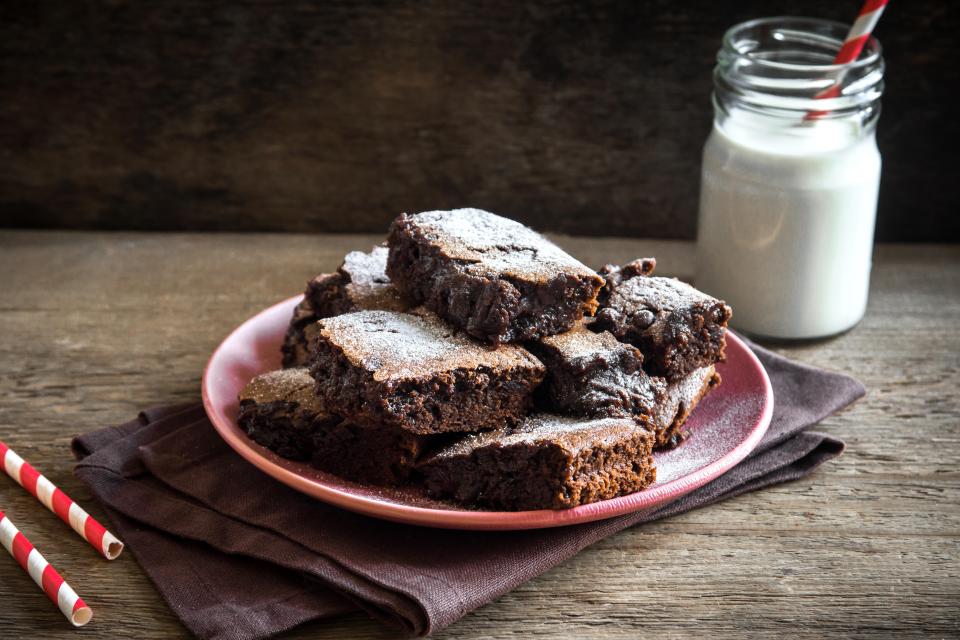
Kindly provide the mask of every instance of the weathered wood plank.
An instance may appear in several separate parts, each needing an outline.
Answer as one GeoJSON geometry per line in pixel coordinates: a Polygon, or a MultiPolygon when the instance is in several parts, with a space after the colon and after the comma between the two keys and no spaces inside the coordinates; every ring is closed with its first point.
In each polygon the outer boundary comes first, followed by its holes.
{"type": "MultiPolygon", "coordinates": [[[[957,636],[960,632],[956,608],[960,595],[960,405],[955,389],[960,377],[960,247],[881,246],[877,249],[869,314],[857,328],[833,340],[775,346],[786,355],[857,376],[868,386],[868,397],[817,427],[847,439],[848,453],[809,478],[622,533],[604,541],[469,616],[440,635],[445,638],[512,637],[784,637],[957,636]]],[[[266,305],[297,292],[313,273],[335,267],[345,251],[375,244],[378,236],[242,235],[0,232],[0,434],[98,517],[103,515],[84,487],[72,477],[68,443],[73,434],[130,418],[142,405],[196,399],[201,369],[210,351],[233,326],[266,305]]],[[[128,553],[115,563],[105,563],[13,483],[0,477],[0,504],[96,609],[95,621],[78,634],[89,637],[185,638],[185,634],[128,553]]],[[[4,637],[68,636],[62,620],[14,563],[0,559],[0,594],[4,637]]],[[[558,241],[590,265],[655,254],[664,273],[691,276],[692,246],[682,242],[560,237],[558,241]]],[[[393,635],[360,615],[306,626],[289,635],[298,638],[387,638],[393,635]]]]}
{"type": "MultiPolygon", "coordinates": [[[[737,22],[766,15],[804,14],[850,22],[857,4],[822,0],[742,0],[738,2],[512,2],[454,3],[418,0],[317,3],[306,0],[47,2],[0,5],[0,225],[118,229],[379,231],[400,211],[480,205],[547,229],[577,234],[691,238],[695,230],[700,153],[711,123],[711,70],[724,30],[737,22]]],[[[943,241],[960,237],[959,201],[951,170],[960,124],[950,113],[951,91],[960,81],[954,46],[959,14],[937,0],[912,0],[909,9],[893,6],[877,28],[889,67],[878,141],[885,158],[878,229],[880,239],[943,241]]]]}

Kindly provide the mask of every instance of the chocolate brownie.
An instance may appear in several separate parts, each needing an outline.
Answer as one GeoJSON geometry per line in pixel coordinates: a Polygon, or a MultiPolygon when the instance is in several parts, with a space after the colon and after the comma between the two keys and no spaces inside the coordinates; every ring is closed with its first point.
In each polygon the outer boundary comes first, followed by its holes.
{"type": "Polygon", "coordinates": [[[655,481],[655,472],[651,451],[654,441],[653,434],[629,419],[610,418],[587,420],[543,414],[529,417],[514,428],[503,428],[466,436],[426,457],[419,467],[429,493],[435,497],[452,499],[458,502],[502,510],[563,509],[639,491],[655,481]]]}
{"type": "Polygon", "coordinates": [[[592,314],[596,308],[596,295],[605,282],[599,275],[529,228],[517,222],[477,209],[459,209],[450,211],[432,211],[412,215],[402,214],[392,224],[388,238],[389,251],[386,272],[402,293],[416,303],[423,304],[451,323],[477,338],[495,344],[528,340],[569,330],[585,313],[592,314]]]}
{"type": "Polygon", "coordinates": [[[544,377],[544,366],[533,355],[518,345],[503,345],[496,349],[485,348],[447,325],[429,311],[419,310],[415,313],[383,311],[362,311],[320,320],[311,368],[318,394],[333,411],[362,424],[384,424],[399,427],[418,434],[473,431],[514,423],[524,415],[530,405],[533,391],[544,377]]]}
{"type": "Polygon", "coordinates": [[[408,307],[396,288],[391,284],[385,273],[388,250],[385,246],[377,246],[367,253],[357,251],[349,252],[336,272],[317,276],[308,283],[303,299],[295,309],[281,347],[283,367],[296,367],[309,365],[309,344],[316,333],[315,322],[319,319],[360,310],[374,309],[404,311],[408,307]]]}
{"type": "Polygon", "coordinates": [[[724,360],[726,326],[733,312],[723,301],[715,299],[676,279],[636,275],[632,277],[623,277],[611,287],[609,296],[601,307],[591,328],[598,331],[609,330],[617,339],[633,344],[644,354],[644,368],[649,374],[666,377],[670,381],[675,381],[697,369],[724,360]]]}
{"type": "Polygon", "coordinates": [[[305,368],[294,368],[266,373],[253,379],[241,392],[239,423],[253,440],[284,457],[300,461],[309,461],[316,468],[357,481],[391,485],[405,482],[419,457],[437,436],[418,436],[397,428],[378,425],[359,425],[342,419],[327,412],[323,403],[314,393],[314,380],[305,368]]]}
{"type": "Polygon", "coordinates": [[[314,394],[314,383],[306,368],[290,368],[266,373],[255,377],[239,393],[240,406],[238,423],[254,441],[284,457],[296,460],[309,460],[314,452],[313,435],[316,430],[340,421],[339,417],[329,414],[323,402],[314,394]]]}
{"type": "Polygon", "coordinates": [[[721,378],[713,365],[697,369],[680,379],[668,385],[662,401],[658,404],[651,421],[651,425],[657,436],[656,447],[661,448],[672,448],[681,443],[686,437],[683,426],[692,411],[707,393],[720,384],[721,378]]]}
{"type": "Polygon", "coordinates": [[[648,425],[656,408],[665,401],[666,383],[663,379],[649,376],[642,369],[643,356],[634,346],[619,342],[609,331],[595,333],[580,323],[568,332],[544,338],[530,344],[530,348],[546,366],[547,372],[544,382],[537,390],[536,399],[547,409],[561,414],[594,417],[634,417],[648,425]]]}

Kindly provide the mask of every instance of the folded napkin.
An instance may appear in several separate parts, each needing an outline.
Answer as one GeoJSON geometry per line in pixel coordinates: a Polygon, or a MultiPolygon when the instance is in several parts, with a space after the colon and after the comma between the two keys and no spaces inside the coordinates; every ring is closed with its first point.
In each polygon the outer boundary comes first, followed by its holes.
{"type": "Polygon", "coordinates": [[[105,506],[113,525],[180,620],[198,637],[232,639],[265,638],[310,620],[361,610],[411,634],[433,633],[603,538],[631,526],[677,514],[753,490],[804,476],[843,450],[843,442],[826,435],[802,430],[865,394],[862,385],[851,378],[801,365],[754,346],[772,381],[775,398],[774,418],[766,435],[752,456],[715,481],[656,511],[640,512],[592,523],[552,529],[509,532],[477,532],[431,529],[382,521],[335,508],[301,494],[268,477],[231,450],[213,429],[200,405],[149,409],[132,422],[79,436],[72,445],[80,461],[75,471],[105,506]]]}

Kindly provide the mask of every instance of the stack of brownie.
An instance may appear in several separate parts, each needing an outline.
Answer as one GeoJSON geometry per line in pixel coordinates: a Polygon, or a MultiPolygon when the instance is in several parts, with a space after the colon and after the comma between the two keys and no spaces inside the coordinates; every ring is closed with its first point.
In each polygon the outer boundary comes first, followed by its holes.
{"type": "Polygon", "coordinates": [[[683,422],[702,397],[720,381],[713,365],[723,359],[729,307],[679,281],[653,276],[653,258],[591,270],[530,229],[514,221],[474,208],[403,215],[394,220],[385,246],[348,254],[337,272],[314,277],[295,310],[282,346],[284,369],[257,376],[240,394],[240,424],[252,439],[280,455],[356,481],[379,484],[421,486],[433,497],[477,507],[510,510],[570,507],[639,491],[655,481],[653,449],[676,446],[684,439],[683,422]]]}

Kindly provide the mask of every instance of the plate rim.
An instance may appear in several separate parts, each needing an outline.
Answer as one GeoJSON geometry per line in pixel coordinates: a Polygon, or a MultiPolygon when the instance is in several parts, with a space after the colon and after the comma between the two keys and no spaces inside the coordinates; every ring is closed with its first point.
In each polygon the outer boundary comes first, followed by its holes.
{"type": "Polygon", "coordinates": [[[562,510],[498,511],[481,511],[454,509],[438,509],[388,502],[342,490],[303,476],[269,459],[255,449],[235,421],[225,417],[225,425],[213,404],[210,391],[216,364],[236,334],[265,315],[275,312],[278,307],[293,308],[303,297],[302,293],[266,307],[237,326],[220,342],[207,361],[201,381],[201,392],[204,409],[215,430],[234,451],[261,471],[295,490],[332,505],[365,515],[395,522],[436,528],[482,530],[521,530],[566,526],[611,518],[639,511],[654,509],[679,498],[715,479],[738,464],[754,450],[768,429],[772,416],[774,404],[773,390],[768,374],[754,352],[734,332],[728,332],[727,337],[746,353],[748,361],[759,375],[764,387],[765,401],[758,422],[748,436],[724,455],[702,468],[658,486],[623,496],[562,510]]]}

